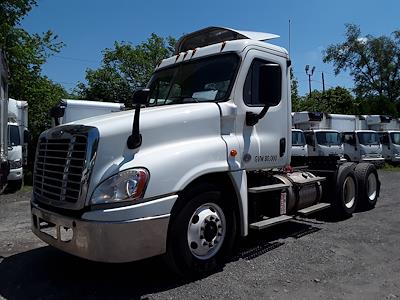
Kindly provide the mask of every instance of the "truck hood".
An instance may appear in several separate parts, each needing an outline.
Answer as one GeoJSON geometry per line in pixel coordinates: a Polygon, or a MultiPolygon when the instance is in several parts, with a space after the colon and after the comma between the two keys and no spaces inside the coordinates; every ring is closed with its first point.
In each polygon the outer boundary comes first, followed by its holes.
{"type": "Polygon", "coordinates": [[[337,155],[342,156],[344,152],[343,147],[344,146],[333,145],[329,146],[323,145],[318,145],[318,151],[323,151],[324,155],[328,156],[331,155],[337,155]]]}
{"type": "Polygon", "coordinates": [[[227,169],[226,146],[221,137],[220,112],[218,104],[214,103],[195,103],[189,104],[169,105],[142,109],[140,113],[140,132],[142,136],[142,145],[136,149],[128,149],[127,140],[131,133],[134,114],[133,110],[114,113],[77,121],[69,124],[93,126],[99,130],[99,140],[95,163],[93,169],[88,192],[89,197],[98,184],[109,177],[123,170],[138,167],[143,167],[148,169],[150,173],[150,181],[145,194],[146,198],[173,192],[177,189],[177,182],[184,180],[190,170],[194,170],[205,164],[211,165],[206,168],[211,171],[216,168],[220,170],[227,169]]]}
{"type": "Polygon", "coordinates": [[[375,155],[382,154],[382,150],[381,145],[362,145],[361,143],[360,147],[364,152],[367,155],[375,155]]]}

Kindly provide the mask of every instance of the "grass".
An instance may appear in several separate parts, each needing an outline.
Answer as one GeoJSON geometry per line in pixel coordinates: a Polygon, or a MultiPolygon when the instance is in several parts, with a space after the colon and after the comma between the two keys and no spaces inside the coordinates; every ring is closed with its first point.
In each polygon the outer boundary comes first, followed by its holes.
{"type": "Polygon", "coordinates": [[[400,165],[396,164],[398,165],[388,164],[390,163],[385,163],[384,167],[382,169],[386,171],[400,172],[400,165]]]}

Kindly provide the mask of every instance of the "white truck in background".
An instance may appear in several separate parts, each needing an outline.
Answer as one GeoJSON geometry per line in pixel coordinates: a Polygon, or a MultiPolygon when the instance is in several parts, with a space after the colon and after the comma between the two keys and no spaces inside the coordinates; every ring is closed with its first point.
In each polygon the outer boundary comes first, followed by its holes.
{"type": "Polygon", "coordinates": [[[393,164],[400,164],[400,122],[398,118],[393,118],[389,116],[381,115],[371,115],[366,118],[369,128],[376,130],[379,136],[382,147],[382,154],[385,160],[393,164]]]}
{"type": "Polygon", "coordinates": [[[342,133],[342,138],[344,150],[344,158],[349,161],[358,162],[369,162],[381,167],[384,163],[384,160],[382,156],[382,147],[380,144],[379,137],[375,131],[366,129],[364,120],[366,120],[366,125],[368,126],[368,116],[360,116],[340,114],[326,114],[326,121],[328,128],[332,128],[337,130],[342,133]]]}
{"type": "Polygon", "coordinates": [[[10,171],[8,178],[9,187],[13,190],[18,190],[22,187],[24,174],[24,168],[27,164],[28,146],[30,138],[28,127],[28,103],[25,101],[17,100],[10,98],[8,104],[8,145],[9,149],[8,154],[8,158],[10,166],[10,171]]]}
{"type": "Polygon", "coordinates": [[[8,83],[9,71],[6,62],[4,53],[0,50],[0,195],[7,185],[7,180],[9,172],[8,151],[8,133],[7,129],[8,115],[8,83]]]}
{"type": "Polygon", "coordinates": [[[292,129],[292,144],[291,155],[293,160],[293,157],[307,157],[308,155],[308,147],[306,143],[305,136],[303,131],[299,129],[292,129]]]}
{"type": "Polygon", "coordinates": [[[53,123],[53,127],[58,125],[65,124],[71,122],[88,118],[102,115],[114,112],[119,112],[125,110],[125,105],[121,103],[103,102],[98,101],[82,100],[66,99],[62,99],[58,105],[54,107],[50,110],[50,115],[52,119],[53,123]]]}
{"type": "Polygon", "coordinates": [[[326,118],[326,114],[318,112],[295,112],[293,115],[293,121],[295,128],[300,129],[304,131],[308,152],[308,156],[318,156],[322,157],[333,156],[338,156],[341,160],[343,157],[343,145],[342,145],[340,132],[334,128],[330,128],[326,118]]]}
{"type": "Polygon", "coordinates": [[[146,89],[136,91],[133,97],[135,109],[90,118],[55,127],[43,132],[39,138],[35,167],[31,208],[33,232],[45,242],[71,254],[91,260],[107,262],[127,262],[163,254],[169,264],[181,273],[195,276],[211,272],[225,262],[238,236],[247,236],[251,230],[262,230],[329,207],[338,218],[349,218],[359,205],[370,209],[374,207],[379,196],[380,184],[377,171],[372,164],[339,163],[336,157],[308,157],[308,165],[312,171],[289,168],[291,153],[291,130],[290,59],[286,50],[263,41],[278,37],[269,33],[241,31],[219,27],[209,27],[182,37],[177,43],[175,55],[162,61],[155,71],[146,89]]]}

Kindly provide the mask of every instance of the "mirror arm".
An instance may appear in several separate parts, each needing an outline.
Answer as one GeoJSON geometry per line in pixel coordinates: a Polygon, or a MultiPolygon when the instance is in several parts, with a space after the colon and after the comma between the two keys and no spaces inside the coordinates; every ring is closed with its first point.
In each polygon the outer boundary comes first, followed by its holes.
{"type": "Polygon", "coordinates": [[[135,111],[132,129],[132,134],[128,137],[127,142],[127,147],[130,149],[135,149],[141,146],[142,142],[142,137],[139,130],[139,126],[140,112],[141,104],[136,104],[135,107],[135,111]]]}
{"type": "Polygon", "coordinates": [[[249,126],[253,126],[257,124],[259,120],[263,118],[267,112],[269,108],[269,106],[264,106],[260,113],[258,114],[251,112],[246,112],[246,125],[249,126]]]}

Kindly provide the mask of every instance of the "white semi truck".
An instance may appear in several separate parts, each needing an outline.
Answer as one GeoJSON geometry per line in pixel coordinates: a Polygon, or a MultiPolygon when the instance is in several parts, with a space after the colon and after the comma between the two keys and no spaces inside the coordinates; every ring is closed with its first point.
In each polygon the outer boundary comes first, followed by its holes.
{"type": "Polygon", "coordinates": [[[28,127],[28,103],[25,101],[17,100],[10,98],[8,104],[8,158],[10,166],[10,172],[8,176],[9,187],[14,190],[19,190],[23,184],[24,168],[27,164],[28,146],[30,138],[28,127]]]}
{"type": "Polygon", "coordinates": [[[4,54],[0,48],[0,195],[5,188],[7,184],[7,178],[9,173],[8,150],[8,135],[7,131],[8,111],[8,77],[9,73],[4,54]]]}
{"type": "Polygon", "coordinates": [[[62,99],[58,105],[54,107],[50,110],[50,115],[53,122],[53,126],[64,124],[71,122],[105,114],[122,111],[125,110],[125,105],[121,103],[104,102],[96,101],[82,100],[66,99],[62,99]]]}
{"type": "Polygon", "coordinates": [[[250,230],[260,230],[327,208],[340,217],[350,217],[358,204],[373,209],[379,196],[380,184],[375,167],[370,164],[339,163],[336,157],[311,157],[307,163],[313,172],[302,169],[298,171],[289,168],[291,153],[291,134],[290,61],[287,51],[280,47],[262,42],[278,36],[265,33],[240,31],[218,27],[211,27],[183,36],[177,43],[176,55],[161,62],[145,89],[134,92],[135,109],[91,118],[56,127],[43,132],[39,139],[36,158],[31,206],[33,232],[45,242],[71,254],[95,261],[112,262],[126,262],[164,254],[170,264],[184,274],[203,274],[211,271],[223,263],[239,236],[247,236],[250,230]]]}

